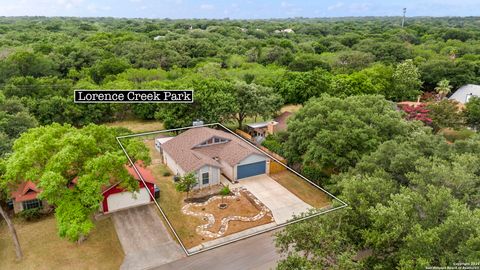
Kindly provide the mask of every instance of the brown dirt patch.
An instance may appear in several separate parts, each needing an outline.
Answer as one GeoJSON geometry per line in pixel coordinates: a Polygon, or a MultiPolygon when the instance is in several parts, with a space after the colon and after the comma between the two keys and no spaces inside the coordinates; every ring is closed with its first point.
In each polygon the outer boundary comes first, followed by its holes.
{"type": "MultiPolygon", "coordinates": [[[[227,209],[219,209],[217,204],[221,203],[221,200],[214,201],[205,206],[193,206],[188,209],[192,211],[208,213],[215,215],[215,224],[208,230],[214,233],[218,232],[220,229],[222,219],[229,216],[237,216],[252,217],[258,214],[261,211],[252,203],[244,192],[240,192],[240,196],[239,200],[235,199],[224,199],[224,203],[228,204],[227,209]]],[[[250,228],[266,224],[272,222],[271,216],[267,215],[260,219],[260,220],[248,222],[238,221],[233,221],[229,222],[228,229],[224,235],[232,234],[250,228]]]]}

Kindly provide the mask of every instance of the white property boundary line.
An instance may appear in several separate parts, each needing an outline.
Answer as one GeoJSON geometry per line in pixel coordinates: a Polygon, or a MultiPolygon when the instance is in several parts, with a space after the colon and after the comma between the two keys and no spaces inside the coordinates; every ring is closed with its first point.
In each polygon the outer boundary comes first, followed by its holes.
{"type": "Polygon", "coordinates": [[[236,242],[248,238],[271,231],[308,219],[344,208],[348,206],[348,204],[342,200],[341,200],[332,194],[297,172],[284,164],[274,157],[264,151],[247,140],[232,131],[220,123],[211,123],[202,125],[185,127],[165,130],[148,132],[119,136],[116,139],[136,173],[146,187],[146,182],[127,152],[120,139],[143,136],[156,134],[202,127],[215,126],[220,126],[226,131],[227,131],[277,162],[287,169],[330,196],[341,203],[343,205],[313,214],[271,227],[251,234],[239,237],[235,239],[229,240],[222,243],[193,252],[188,251],[164,212],[149,189],[147,189],[150,196],[161,213],[167,224],[175,236],[186,255],[190,256],[210,250],[236,242]]]}

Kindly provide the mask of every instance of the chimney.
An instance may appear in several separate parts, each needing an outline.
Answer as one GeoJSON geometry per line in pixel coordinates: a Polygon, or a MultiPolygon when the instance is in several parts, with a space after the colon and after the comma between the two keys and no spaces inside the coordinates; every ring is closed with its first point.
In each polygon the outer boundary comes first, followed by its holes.
{"type": "Polygon", "coordinates": [[[272,134],[273,134],[275,130],[275,127],[278,123],[277,122],[272,120],[273,121],[270,121],[267,125],[267,134],[271,135],[272,134]]]}

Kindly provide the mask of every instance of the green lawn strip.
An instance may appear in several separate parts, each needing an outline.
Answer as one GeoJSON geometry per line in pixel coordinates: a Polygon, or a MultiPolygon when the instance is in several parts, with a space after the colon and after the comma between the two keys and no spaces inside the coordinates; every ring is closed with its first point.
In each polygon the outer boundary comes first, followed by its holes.
{"type": "Polygon", "coordinates": [[[330,196],[300,177],[289,171],[278,173],[269,176],[275,180],[288,190],[301,199],[305,202],[311,205],[316,208],[321,208],[332,204],[330,196]]]}

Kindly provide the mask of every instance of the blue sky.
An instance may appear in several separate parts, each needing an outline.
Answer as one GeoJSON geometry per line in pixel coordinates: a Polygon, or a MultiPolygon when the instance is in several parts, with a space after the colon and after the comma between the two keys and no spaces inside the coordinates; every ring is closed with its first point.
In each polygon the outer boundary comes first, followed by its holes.
{"type": "Polygon", "coordinates": [[[353,1],[345,0],[341,1],[309,0],[265,0],[261,1],[245,0],[116,0],[0,0],[0,16],[32,16],[36,15],[47,16],[71,16],[94,17],[102,16],[121,17],[173,18],[225,18],[240,19],[303,17],[331,17],[354,16],[396,16],[401,15],[403,6],[407,8],[407,16],[471,16],[480,15],[480,0],[363,0],[353,1]]]}

